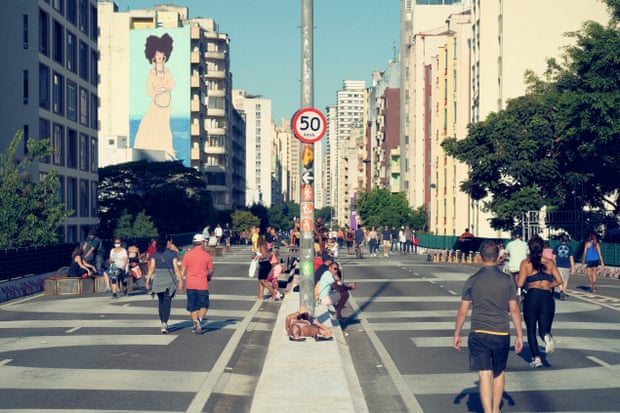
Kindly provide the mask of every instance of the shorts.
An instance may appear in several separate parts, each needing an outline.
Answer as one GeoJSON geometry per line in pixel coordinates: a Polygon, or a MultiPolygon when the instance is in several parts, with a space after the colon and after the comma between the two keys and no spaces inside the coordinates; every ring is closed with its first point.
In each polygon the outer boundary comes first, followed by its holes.
{"type": "Polygon", "coordinates": [[[351,248],[353,245],[353,241],[351,240],[347,240],[346,243],[347,248],[351,248]]]}
{"type": "Polygon", "coordinates": [[[126,272],[120,269],[117,269],[116,273],[109,274],[110,280],[114,284],[118,282],[122,283],[124,285],[127,283],[126,278],[126,272]]]}
{"type": "Polygon", "coordinates": [[[323,298],[320,302],[321,305],[331,305],[335,306],[340,300],[341,296],[340,292],[336,291],[334,291],[329,295],[323,298]]]}
{"type": "Polygon", "coordinates": [[[593,260],[591,261],[587,261],[586,263],[586,267],[589,268],[598,267],[600,264],[600,260],[593,260]]]}
{"type": "Polygon", "coordinates": [[[383,245],[384,247],[388,246],[387,247],[391,246],[391,241],[389,240],[383,240],[383,245]]]}
{"type": "Polygon", "coordinates": [[[267,280],[268,277],[272,267],[269,261],[265,260],[266,261],[259,261],[258,279],[261,280],[267,280]]]}
{"type": "Polygon", "coordinates": [[[568,282],[570,275],[570,268],[560,267],[558,267],[558,270],[561,276],[563,282],[566,283],[568,282]]]}
{"type": "Polygon", "coordinates": [[[468,340],[470,366],[470,370],[476,371],[489,370],[493,370],[493,377],[499,376],[506,368],[510,345],[510,335],[499,335],[470,332],[468,340]]]}
{"type": "Polygon", "coordinates": [[[200,310],[202,308],[209,308],[210,301],[209,300],[209,290],[203,290],[187,289],[186,292],[187,301],[186,306],[187,311],[191,312],[200,310]]]}

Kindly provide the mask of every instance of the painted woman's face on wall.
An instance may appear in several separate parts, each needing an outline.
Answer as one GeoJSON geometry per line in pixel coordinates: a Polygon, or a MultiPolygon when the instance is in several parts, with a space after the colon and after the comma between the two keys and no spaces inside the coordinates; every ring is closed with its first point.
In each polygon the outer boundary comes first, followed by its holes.
{"type": "Polygon", "coordinates": [[[166,61],[166,57],[165,54],[157,50],[153,59],[154,63],[159,64],[163,63],[166,61]]]}

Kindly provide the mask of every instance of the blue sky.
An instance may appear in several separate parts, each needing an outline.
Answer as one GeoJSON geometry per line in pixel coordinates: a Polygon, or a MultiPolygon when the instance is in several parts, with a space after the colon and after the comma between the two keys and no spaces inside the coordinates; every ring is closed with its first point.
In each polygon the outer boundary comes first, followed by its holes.
{"type": "MultiPolygon", "coordinates": [[[[231,39],[231,69],[234,87],[272,100],[273,119],[279,124],[282,117],[289,119],[300,106],[300,67],[301,41],[300,36],[301,14],[301,0],[115,0],[120,10],[151,8],[156,4],[166,3],[189,7],[189,17],[205,17],[215,19],[220,31],[228,34],[231,39]]],[[[384,2],[373,0],[314,0],[314,106],[324,112],[327,105],[335,103],[337,90],[341,89],[344,79],[365,80],[370,87],[372,71],[385,69],[389,60],[393,59],[394,47],[399,48],[399,0],[388,0],[384,2]]]]}

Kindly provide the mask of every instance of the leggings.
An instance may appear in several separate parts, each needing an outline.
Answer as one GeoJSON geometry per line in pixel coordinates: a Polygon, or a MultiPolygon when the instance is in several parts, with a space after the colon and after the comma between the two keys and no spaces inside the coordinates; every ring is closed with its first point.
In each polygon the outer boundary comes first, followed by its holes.
{"type": "Polygon", "coordinates": [[[168,290],[164,292],[157,293],[158,299],[158,308],[160,321],[163,323],[167,323],[171,314],[171,310],[172,296],[170,296],[168,290]]]}
{"type": "Polygon", "coordinates": [[[536,328],[538,325],[538,330],[540,337],[544,339],[545,334],[551,334],[551,328],[555,311],[555,303],[552,290],[545,290],[537,288],[532,288],[527,290],[523,303],[523,314],[527,331],[528,344],[533,357],[539,357],[539,352],[536,334],[536,328]]]}

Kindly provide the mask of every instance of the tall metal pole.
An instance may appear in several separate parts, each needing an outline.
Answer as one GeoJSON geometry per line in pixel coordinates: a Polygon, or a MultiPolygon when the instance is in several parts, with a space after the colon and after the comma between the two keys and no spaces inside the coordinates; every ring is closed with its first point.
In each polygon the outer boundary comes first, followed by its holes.
{"type": "MultiPolygon", "coordinates": [[[[300,305],[306,305],[310,314],[314,314],[315,307],[314,292],[314,199],[313,180],[308,183],[303,183],[300,188],[302,202],[307,208],[300,208],[301,237],[300,242],[300,305]]],[[[313,0],[301,0],[301,108],[312,108],[314,104],[313,95],[313,0]]],[[[311,174],[313,178],[314,144],[302,143],[300,162],[301,162],[300,173],[307,176],[311,174]]]]}

